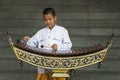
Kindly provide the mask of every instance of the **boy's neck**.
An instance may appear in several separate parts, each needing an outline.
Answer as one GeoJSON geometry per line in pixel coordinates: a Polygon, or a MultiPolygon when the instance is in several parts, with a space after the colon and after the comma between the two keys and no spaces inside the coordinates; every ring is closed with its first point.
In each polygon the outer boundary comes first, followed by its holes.
{"type": "Polygon", "coordinates": [[[50,28],[49,26],[50,31],[51,30],[55,27],[56,23],[54,26],[50,28]]]}
{"type": "Polygon", "coordinates": [[[53,28],[48,28],[51,30],[54,28],[52,27],[53,28]]]}

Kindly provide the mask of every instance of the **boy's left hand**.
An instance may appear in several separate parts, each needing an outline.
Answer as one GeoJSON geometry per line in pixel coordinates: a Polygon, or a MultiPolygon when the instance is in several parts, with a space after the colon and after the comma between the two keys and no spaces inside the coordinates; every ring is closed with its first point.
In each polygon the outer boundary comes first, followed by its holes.
{"type": "Polygon", "coordinates": [[[56,52],[57,48],[57,44],[55,42],[52,46],[52,47],[56,52]]]}

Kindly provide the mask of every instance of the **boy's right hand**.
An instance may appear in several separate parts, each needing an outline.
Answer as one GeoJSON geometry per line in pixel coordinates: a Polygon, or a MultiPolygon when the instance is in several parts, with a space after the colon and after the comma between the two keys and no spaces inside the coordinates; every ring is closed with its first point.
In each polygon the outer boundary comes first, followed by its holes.
{"type": "Polygon", "coordinates": [[[23,39],[26,43],[30,38],[29,36],[24,36],[23,39]]]}

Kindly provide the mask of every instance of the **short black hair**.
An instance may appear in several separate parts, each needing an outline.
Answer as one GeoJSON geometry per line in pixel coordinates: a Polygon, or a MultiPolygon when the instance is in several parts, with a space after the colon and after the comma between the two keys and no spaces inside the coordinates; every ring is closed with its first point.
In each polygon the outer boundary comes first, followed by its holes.
{"type": "Polygon", "coordinates": [[[46,7],[43,11],[43,15],[52,14],[54,16],[56,16],[55,10],[53,8],[49,7],[47,9],[46,7]]]}

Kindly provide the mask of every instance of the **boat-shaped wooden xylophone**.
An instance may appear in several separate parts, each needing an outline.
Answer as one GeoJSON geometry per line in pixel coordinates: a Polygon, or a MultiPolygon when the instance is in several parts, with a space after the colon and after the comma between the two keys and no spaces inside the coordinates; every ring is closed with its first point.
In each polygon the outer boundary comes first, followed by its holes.
{"type": "Polygon", "coordinates": [[[69,77],[69,73],[68,75],[69,70],[74,69],[75,69],[87,66],[98,63],[100,64],[98,66],[99,68],[104,59],[108,50],[111,46],[112,45],[113,37],[114,34],[112,34],[108,40],[108,41],[103,44],[99,44],[91,47],[82,48],[73,50],[66,51],[60,50],[62,51],[53,51],[47,50],[31,47],[21,43],[14,43],[10,35],[8,35],[8,40],[15,54],[18,59],[25,62],[38,67],[47,69],[51,69],[53,73],[52,77],[69,77]]]}

